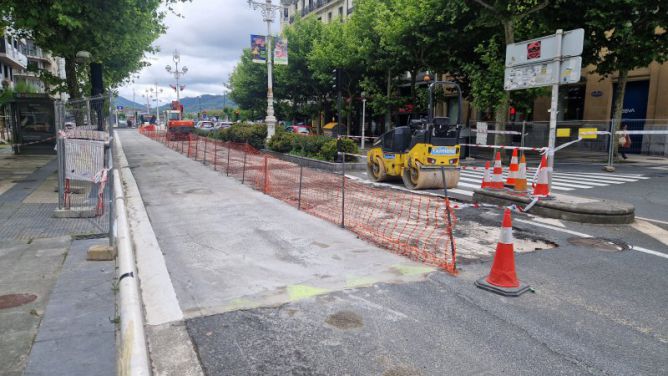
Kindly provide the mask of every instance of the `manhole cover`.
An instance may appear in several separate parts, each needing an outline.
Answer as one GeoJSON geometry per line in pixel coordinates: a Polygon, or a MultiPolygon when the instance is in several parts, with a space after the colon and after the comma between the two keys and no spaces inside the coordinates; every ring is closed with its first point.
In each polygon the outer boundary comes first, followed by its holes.
{"type": "Polygon", "coordinates": [[[36,300],[37,296],[33,294],[27,294],[14,294],[4,295],[0,296],[0,309],[4,309],[11,308],[23,305],[32,302],[36,300]]]}
{"type": "Polygon", "coordinates": [[[586,247],[593,248],[603,251],[616,252],[624,251],[630,249],[629,245],[624,242],[620,240],[607,239],[603,238],[592,238],[576,237],[568,238],[568,242],[573,245],[586,247]]]}

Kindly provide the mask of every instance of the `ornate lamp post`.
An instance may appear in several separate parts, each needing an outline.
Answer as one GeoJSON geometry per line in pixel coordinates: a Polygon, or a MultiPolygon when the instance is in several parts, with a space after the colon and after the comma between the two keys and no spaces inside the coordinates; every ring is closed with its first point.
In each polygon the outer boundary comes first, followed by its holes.
{"type": "Polygon", "coordinates": [[[267,126],[267,139],[271,138],[275,132],[275,127],[277,120],[274,115],[273,96],[273,85],[272,70],[273,64],[272,60],[271,37],[271,25],[274,20],[274,14],[276,10],[279,10],[293,2],[290,0],[281,0],[282,5],[274,5],[271,0],[260,1],[248,0],[249,7],[251,7],[255,10],[259,9],[263,17],[263,19],[267,24],[267,73],[268,77],[267,104],[267,115],[265,119],[267,126]]]}
{"type": "Polygon", "coordinates": [[[160,113],[159,106],[160,108],[159,99],[159,95],[163,92],[163,88],[158,88],[157,81],[155,84],[155,90],[154,88],[150,88],[151,94],[155,94],[156,108],[156,119],[158,124],[160,124],[160,113]]]}
{"type": "Polygon", "coordinates": [[[174,76],[176,81],[176,85],[177,101],[181,102],[180,101],[180,88],[179,81],[181,77],[187,73],[188,69],[186,66],[183,66],[181,70],[179,70],[180,57],[180,53],[176,49],[173,55],[173,59],[175,66],[174,70],[170,65],[165,66],[165,70],[170,73],[174,76]]]}

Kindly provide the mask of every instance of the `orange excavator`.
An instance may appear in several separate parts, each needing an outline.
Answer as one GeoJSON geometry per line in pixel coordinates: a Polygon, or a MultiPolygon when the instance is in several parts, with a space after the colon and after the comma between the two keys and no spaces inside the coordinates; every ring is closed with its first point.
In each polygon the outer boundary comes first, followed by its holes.
{"type": "Polygon", "coordinates": [[[183,105],[178,101],[172,101],[170,110],[165,111],[166,127],[167,127],[166,138],[169,141],[180,141],[189,140],[194,130],[195,123],[191,120],[183,120],[183,105]]]}

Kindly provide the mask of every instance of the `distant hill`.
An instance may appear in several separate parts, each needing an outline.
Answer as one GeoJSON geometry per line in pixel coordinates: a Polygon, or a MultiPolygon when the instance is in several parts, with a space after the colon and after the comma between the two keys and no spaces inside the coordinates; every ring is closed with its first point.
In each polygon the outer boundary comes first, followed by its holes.
{"type": "MultiPolygon", "coordinates": [[[[186,97],[181,99],[181,102],[184,106],[184,111],[187,113],[196,113],[201,111],[214,110],[222,110],[224,100],[227,108],[236,108],[239,106],[227,96],[225,101],[223,95],[214,95],[206,94],[198,97],[186,97]]],[[[146,109],[146,104],[140,104],[119,96],[115,100],[114,106],[122,106],[126,109],[134,108],[141,111],[146,109]]],[[[161,111],[169,109],[170,104],[165,104],[161,106],[161,111]]]]}
{"type": "MultiPolygon", "coordinates": [[[[227,108],[235,108],[239,106],[229,98],[229,94],[225,100],[223,95],[214,95],[206,94],[198,97],[187,97],[180,99],[186,113],[196,113],[201,111],[214,110],[222,110],[224,102],[227,108]]],[[[167,109],[170,105],[163,105],[162,108],[167,109]]]]}
{"type": "Polygon", "coordinates": [[[114,107],[119,106],[123,106],[124,109],[132,109],[145,110],[146,106],[144,103],[144,105],[134,102],[123,97],[120,96],[115,98],[114,103],[114,107]]]}

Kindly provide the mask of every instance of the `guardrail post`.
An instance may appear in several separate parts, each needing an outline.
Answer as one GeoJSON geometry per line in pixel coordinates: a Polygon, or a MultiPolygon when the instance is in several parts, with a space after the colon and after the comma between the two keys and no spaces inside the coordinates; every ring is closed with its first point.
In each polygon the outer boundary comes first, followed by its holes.
{"type": "Polygon", "coordinates": [[[264,159],[264,164],[263,168],[264,172],[264,177],[263,192],[268,195],[268,158],[265,154],[264,159]]]}
{"type": "Polygon", "coordinates": [[[343,228],[345,228],[345,161],[346,153],[344,152],[339,153],[342,157],[342,185],[341,189],[342,193],[342,201],[341,226],[343,228]]]}
{"type": "Polygon", "coordinates": [[[217,171],[217,166],[216,168],[217,160],[217,147],[218,143],[217,140],[214,140],[214,150],[213,167],[214,171],[217,171]]]}
{"type": "Polygon", "coordinates": [[[206,165],[207,159],[207,149],[208,137],[205,137],[204,148],[204,153],[203,164],[206,165]]]}
{"type": "Polygon", "coordinates": [[[231,147],[230,142],[228,140],[227,145],[227,159],[226,172],[226,176],[229,176],[230,159],[231,147]]]}
{"type": "Polygon", "coordinates": [[[243,158],[242,177],[242,185],[244,184],[245,180],[246,161],[247,157],[247,144],[244,144],[244,153],[243,158]]]}
{"type": "Polygon", "coordinates": [[[303,171],[303,167],[304,166],[300,165],[299,183],[298,200],[298,210],[301,210],[301,205],[302,187],[303,171]]]}

